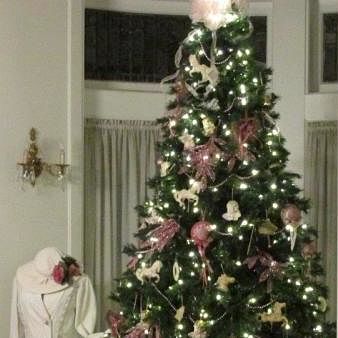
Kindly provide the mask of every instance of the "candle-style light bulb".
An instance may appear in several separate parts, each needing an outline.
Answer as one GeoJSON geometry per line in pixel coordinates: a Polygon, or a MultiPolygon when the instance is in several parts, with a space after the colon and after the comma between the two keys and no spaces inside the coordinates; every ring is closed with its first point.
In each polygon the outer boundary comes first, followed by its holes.
{"type": "Polygon", "coordinates": [[[65,164],[65,151],[64,146],[62,143],[60,146],[60,164],[63,165],[65,164]]]}

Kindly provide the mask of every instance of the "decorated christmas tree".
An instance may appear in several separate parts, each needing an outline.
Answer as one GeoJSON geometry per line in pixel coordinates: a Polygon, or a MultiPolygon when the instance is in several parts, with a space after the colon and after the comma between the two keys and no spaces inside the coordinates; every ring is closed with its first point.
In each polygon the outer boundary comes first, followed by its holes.
{"type": "Polygon", "coordinates": [[[300,176],[287,170],[288,152],[284,147],[284,141],[277,124],[279,115],[273,110],[278,97],[269,91],[270,71],[266,66],[255,61],[255,52],[249,42],[253,28],[242,0],[193,0],[192,5],[192,30],[181,45],[176,55],[177,73],[167,78],[173,99],[169,102],[167,116],[160,120],[165,138],[159,146],[161,155],[159,175],[149,182],[154,189],[154,197],[139,208],[141,222],[137,235],[139,246],[130,245],[124,250],[131,258],[127,271],[122,275],[113,298],[120,303],[121,314],[108,314],[113,337],[140,338],[152,337],[172,338],[176,337],[207,338],[335,337],[335,326],[325,321],[327,290],[322,281],[323,271],[315,245],[316,231],[301,220],[309,206],[294,182],[300,176]]]}

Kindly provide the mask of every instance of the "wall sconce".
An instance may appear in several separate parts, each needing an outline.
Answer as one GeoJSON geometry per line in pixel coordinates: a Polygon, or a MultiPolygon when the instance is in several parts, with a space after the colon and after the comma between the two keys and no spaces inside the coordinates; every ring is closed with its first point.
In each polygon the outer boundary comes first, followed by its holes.
{"type": "Polygon", "coordinates": [[[60,163],[51,164],[43,162],[39,156],[39,149],[36,143],[37,138],[36,134],[36,129],[32,128],[29,133],[30,139],[30,143],[28,149],[25,149],[23,158],[23,162],[16,163],[20,168],[21,166],[21,171],[19,175],[23,183],[29,182],[34,188],[36,183],[36,179],[41,175],[45,169],[48,173],[57,178],[58,181],[63,182],[67,173],[69,166],[68,164],[65,164],[65,150],[61,146],[60,153],[60,163]]]}

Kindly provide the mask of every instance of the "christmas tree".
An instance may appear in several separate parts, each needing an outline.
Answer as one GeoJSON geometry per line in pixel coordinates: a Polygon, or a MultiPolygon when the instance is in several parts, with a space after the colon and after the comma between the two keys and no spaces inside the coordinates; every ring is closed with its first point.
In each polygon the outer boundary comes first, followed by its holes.
{"type": "Polygon", "coordinates": [[[176,337],[207,338],[306,337],[335,337],[334,325],[325,322],[327,290],[321,279],[323,275],[320,259],[315,247],[316,231],[301,221],[308,208],[308,201],[300,196],[300,189],[293,183],[300,176],[286,170],[289,152],[284,148],[284,140],[277,126],[278,114],[273,110],[278,97],[269,91],[270,71],[266,66],[255,61],[255,54],[250,43],[253,28],[242,0],[194,0],[192,4],[192,30],[183,42],[176,55],[177,73],[164,81],[169,82],[173,99],[169,102],[167,116],[160,120],[165,140],[159,145],[161,155],[159,175],[149,182],[155,191],[153,199],[146,202],[139,210],[142,222],[136,235],[140,246],[129,245],[124,251],[132,257],[127,269],[118,282],[117,291],[111,296],[121,304],[121,314],[108,313],[113,337],[140,338],[153,337],[172,338],[176,337]]]}

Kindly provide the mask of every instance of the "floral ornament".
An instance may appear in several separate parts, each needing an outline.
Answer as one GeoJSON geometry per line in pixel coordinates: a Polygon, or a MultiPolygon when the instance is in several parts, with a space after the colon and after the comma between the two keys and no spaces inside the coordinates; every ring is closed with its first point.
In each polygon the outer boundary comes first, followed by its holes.
{"type": "Polygon", "coordinates": [[[111,332],[111,337],[118,338],[122,337],[121,336],[120,333],[120,329],[123,324],[124,324],[125,318],[121,315],[110,310],[107,312],[106,319],[111,332]]]}
{"type": "Polygon", "coordinates": [[[163,263],[158,260],[154,262],[152,266],[147,268],[146,266],[140,268],[136,270],[135,274],[138,280],[140,280],[143,284],[145,280],[155,280],[155,283],[158,283],[160,280],[160,272],[163,266],[163,263]]]}
{"type": "Polygon", "coordinates": [[[267,312],[265,312],[259,315],[259,320],[262,322],[270,322],[271,324],[275,323],[279,323],[282,322],[285,327],[288,323],[288,319],[283,315],[282,310],[286,307],[286,303],[282,303],[276,302],[273,305],[271,310],[267,312]]]}
{"type": "Polygon", "coordinates": [[[206,338],[207,336],[207,334],[204,329],[204,322],[202,321],[196,321],[194,325],[194,331],[188,334],[189,337],[192,338],[206,338]]]}
{"type": "Polygon", "coordinates": [[[239,207],[239,205],[237,201],[232,200],[227,203],[227,212],[222,216],[225,220],[230,221],[236,221],[241,217],[241,213],[239,207]]]}
{"type": "Polygon", "coordinates": [[[78,262],[73,258],[69,256],[64,256],[60,262],[56,265],[55,265],[53,269],[52,276],[55,282],[62,285],[67,283],[71,283],[72,282],[74,277],[76,276],[80,276],[81,274],[80,266],[78,262]]]}
{"type": "Polygon", "coordinates": [[[262,251],[258,251],[258,255],[250,257],[244,260],[243,264],[248,266],[248,268],[252,271],[259,262],[260,264],[263,269],[263,270],[260,275],[259,281],[260,283],[266,281],[271,278],[276,276],[278,277],[282,274],[283,268],[287,266],[287,264],[278,262],[275,260],[273,258],[269,253],[262,251]]]}
{"type": "Polygon", "coordinates": [[[200,73],[202,77],[201,83],[208,82],[214,87],[216,87],[219,82],[219,72],[215,64],[212,64],[209,68],[208,66],[204,64],[200,64],[196,56],[194,55],[189,56],[189,61],[192,69],[190,70],[190,74],[192,77],[194,73],[200,73]]]}
{"type": "Polygon", "coordinates": [[[147,235],[148,239],[142,243],[141,247],[144,248],[150,247],[147,252],[157,251],[161,252],[164,248],[180,230],[180,226],[173,218],[168,220],[164,220],[160,226],[151,231],[147,235]]]}
{"type": "Polygon", "coordinates": [[[219,276],[216,283],[218,289],[224,291],[224,292],[228,292],[229,290],[229,285],[235,283],[236,279],[233,277],[228,276],[225,274],[223,274],[219,276]]]}

